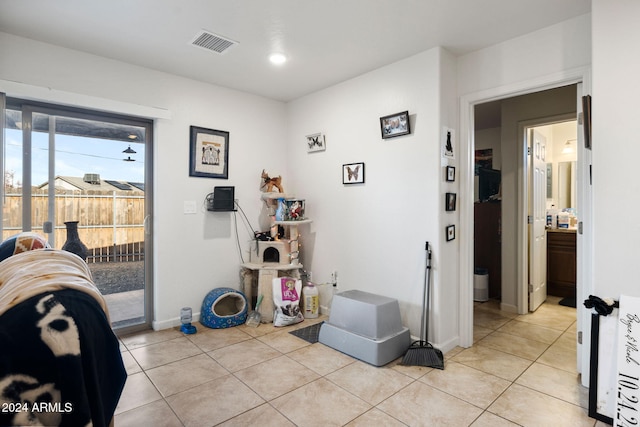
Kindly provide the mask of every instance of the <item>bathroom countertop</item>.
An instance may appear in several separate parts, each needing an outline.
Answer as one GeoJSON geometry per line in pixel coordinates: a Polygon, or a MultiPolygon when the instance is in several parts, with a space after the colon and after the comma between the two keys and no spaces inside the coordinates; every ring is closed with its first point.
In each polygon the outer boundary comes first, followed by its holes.
{"type": "Polygon", "coordinates": [[[575,233],[577,232],[577,228],[547,228],[547,232],[551,232],[568,233],[575,233]]]}

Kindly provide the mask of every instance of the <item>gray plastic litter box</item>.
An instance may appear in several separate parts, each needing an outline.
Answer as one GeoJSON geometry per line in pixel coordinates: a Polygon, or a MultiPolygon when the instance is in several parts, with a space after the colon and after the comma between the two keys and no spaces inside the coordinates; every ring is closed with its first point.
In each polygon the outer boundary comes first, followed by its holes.
{"type": "Polygon", "coordinates": [[[319,342],[351,356],[376,366],[382,366],[403,355],[411,344],[410,330],[402,325],[398,301],[394,299],[357,290],[350,290],[334,295],[332,302],[329,320],[322,324],[319,335],[319,342]]]}

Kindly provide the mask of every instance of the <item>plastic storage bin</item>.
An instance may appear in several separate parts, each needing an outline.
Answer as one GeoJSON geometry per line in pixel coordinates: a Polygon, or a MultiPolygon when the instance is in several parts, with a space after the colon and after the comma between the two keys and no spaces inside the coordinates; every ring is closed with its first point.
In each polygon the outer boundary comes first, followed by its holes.
{"type": "Polygon", "coordinates": [[[319,335],[319,342],[330,347],[375,366],[382,366],[403,355],[411,343],[410,330],[402,325],[398,301],[394,299],[357,290],[350,290],[334,295],[329,320],[322,324],[319,335]]]}

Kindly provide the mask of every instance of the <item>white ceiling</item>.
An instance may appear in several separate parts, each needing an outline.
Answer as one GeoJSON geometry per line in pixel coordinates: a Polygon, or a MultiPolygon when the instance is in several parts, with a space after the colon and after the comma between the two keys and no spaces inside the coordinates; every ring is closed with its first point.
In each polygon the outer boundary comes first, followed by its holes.
{"type": "Polygon", "coordinates": [[[134,64],[283,101],[288,101],[327,87],[436,46],[442,46],[457,56],[590,12],[592,0],[107,0],[0,0],[0,31],[134,64]],[[195,35],[204,29],[239,43],[224,54],[218,54],[190,45],[195,35]],[[267,58],[273,51],[280,51],[290,59],[285,65],[271,65],[267,58]]]}

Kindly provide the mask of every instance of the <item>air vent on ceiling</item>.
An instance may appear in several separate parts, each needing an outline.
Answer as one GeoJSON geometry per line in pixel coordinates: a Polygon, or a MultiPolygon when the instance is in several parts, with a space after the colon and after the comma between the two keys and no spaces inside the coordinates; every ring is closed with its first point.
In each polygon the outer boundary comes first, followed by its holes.
{"type": "Polygon", "coordinates": [[[238,43],[234,41],[212,33],[204,30],[201,30],[194,38],[191,42],[192,45],[220,54],[226,53],[230,48],[234,47],[238,43]]]}

